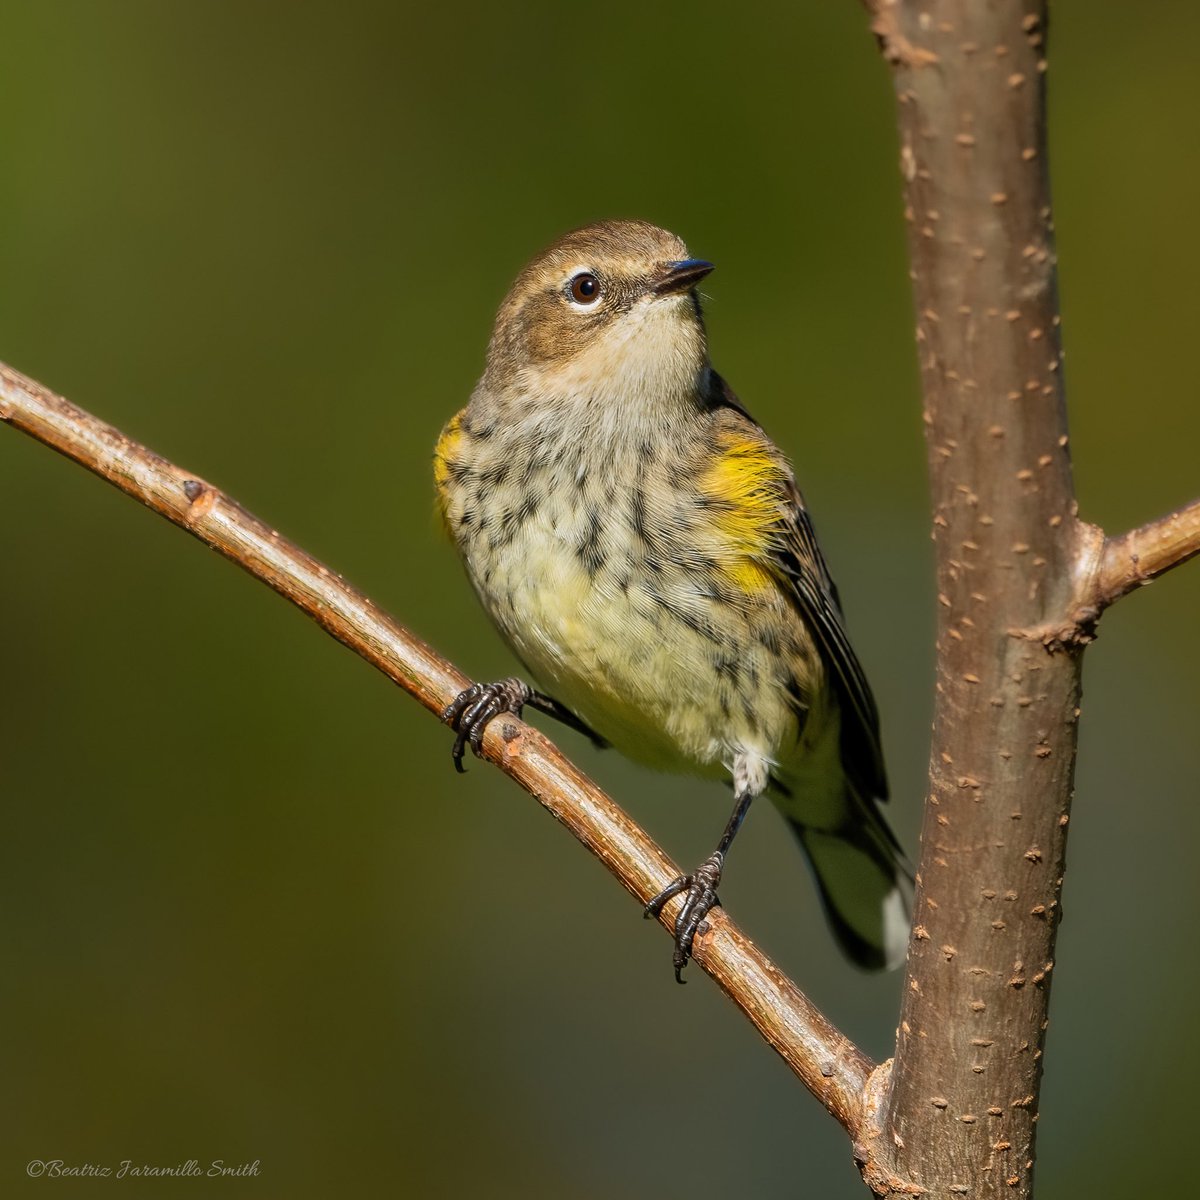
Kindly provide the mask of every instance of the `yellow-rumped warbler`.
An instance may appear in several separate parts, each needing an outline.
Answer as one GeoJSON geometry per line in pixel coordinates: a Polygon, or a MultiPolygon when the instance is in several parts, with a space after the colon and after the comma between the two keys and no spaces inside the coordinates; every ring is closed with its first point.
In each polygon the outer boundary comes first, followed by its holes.
{"type": "Polygon", "coordinates": [[[896,841],[876,807],[887,791],[875,701],[845,632],[836,592],[788,463],[710,364],[696,284],[712,270],[672,234],[640,221],[603,222],[569,233],[521,272],[498,312],[484,372],[466,408],[446,425],[435,450],[435,478],[442,514],[485,609],[547,696],[514,678],[465,690],[443,715],[459,731],[453,752],[458,768],[468,742],[478,751],[485,724],[500,713],[535,706],[658,769],[732,779],[736,805],[717,849],[696,871],[673,882],[647,909],[656,913],[672,896],[687,893],[675,926],[675,976],[687,963],[697,928],[714,903],[727,851],[753,798],[768,791],[807,851],[833,931],[851,960],[870,969],[899,963],[907,945],[906,881],[896,841]]]}

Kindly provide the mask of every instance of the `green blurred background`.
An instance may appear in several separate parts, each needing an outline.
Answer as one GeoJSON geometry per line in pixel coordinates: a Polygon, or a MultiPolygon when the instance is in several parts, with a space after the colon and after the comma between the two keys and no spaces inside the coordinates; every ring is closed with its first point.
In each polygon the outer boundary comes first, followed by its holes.
{"type": "MultiPolygon", "coordinates": [[[[890,83],[854,0],[792,4],[427,5],[50,0],[0,9],[0,356],[221,487],[358,584],[473,675],[510,670],[431,514],[430,444],[479,374],[493,311],[522,261],[566,228],[603,216],[642,216],[679,232],[720,270],[704,287],[717,365],[796,461],[882,706],[900,833],[916,844],[931,694],[931,560],[890,83]]],[[[5,833],[0,844],[3,1060],[0,1194],[119,1187],[26,1180],[27,1160],[262,1163],[259,1179],[141,1184],[152,1195],[597,1197],[860,1196],[845,1138],[699,972],[675,987],[666,937],[531,800],[485,766],[454,776],[447,730],[270,593],[158,518],[19,434],[0,431],[0,702],[5,833]]],[[[1148,1194],[1171,1187],[1200,1053],[1195,942],[1200,564],[1118,607],[1088,657],[1083,741],[1044,1098],[1039,1176],[1046,1197],[1148,1194]]],[[[1083,514],[1119,531],[1200,493],[1195,337],[1200,183],[1194,79],[1200,11],[1176,3],[1063,0],[1053,7],[1052,138],[1075,458],[1083,514]]],[[[723,896],[734,916],[874,1055],[889,1052],[900,980],[858,976],[834,952],[792,842],[766,807],[747,823],[723,896]]],[[[708,852],[728,809],[722,788],[656,777],[553,732],[686,865],[708,852]]]]}

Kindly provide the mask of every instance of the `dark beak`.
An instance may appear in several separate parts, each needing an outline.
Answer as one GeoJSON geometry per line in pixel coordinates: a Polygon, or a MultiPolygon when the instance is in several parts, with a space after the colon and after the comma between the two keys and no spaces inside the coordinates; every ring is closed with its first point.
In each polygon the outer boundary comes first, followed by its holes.
{"type": "Polygon", "coordinates": [[[664,296],[689,290],[709,274],[715,268],[712,263],[698,259],[689,259],[668,262],[663,265],[663,272],[653,285],[652,290],[655,295],[664,296]]]}

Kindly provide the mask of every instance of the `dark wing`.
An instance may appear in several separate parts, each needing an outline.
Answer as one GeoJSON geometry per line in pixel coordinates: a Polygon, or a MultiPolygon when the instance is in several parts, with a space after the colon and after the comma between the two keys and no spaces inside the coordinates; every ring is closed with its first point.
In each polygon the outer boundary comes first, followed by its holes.
{"type": "Polygon", "coordinates": [[[815,633],[841,704],[842,723],[841,734],[843,764],[861,797],[887,800],[888,790],[880,736],[878,710],[866,676],[848,638],[835,585],[830,576],[809,517],[798,491],[794,491],[787,524],[776,554],[779,567],[794,586],[801,614],[815,633]]]}
{"type": "MultiPolygon", "coordinates": [[[[888,790],[880,737],[878,709],[863,670],[846,633],[838,595],[818,543],[808,512],[794,483],[789,478],[786,513],[773,558],[781,574],[792,584],[800,614],[815,634],[840,703],[842,717],[841,744],[843,766],[862,799],[887,800],[888,790]]],[[[714,372],[712,376],[713,399],[720,407],[734,410],[758,429],[757,422],[748,414],[727,383],[714,372]]]]}

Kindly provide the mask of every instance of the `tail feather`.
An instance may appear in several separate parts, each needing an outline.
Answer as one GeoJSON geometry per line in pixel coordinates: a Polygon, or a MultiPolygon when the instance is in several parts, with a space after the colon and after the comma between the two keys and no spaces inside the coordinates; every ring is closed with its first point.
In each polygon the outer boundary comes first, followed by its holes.
{"type": "Polygon", "coordinates": [[[896,967],[903,962],[908,948],[912,884],[891,832],[874,808],[856,803],[853,821],[833,830],[819,829],[788,818],[811,863],[829,922],[843,950],[858,966],[871,970],[896,967]]]}

